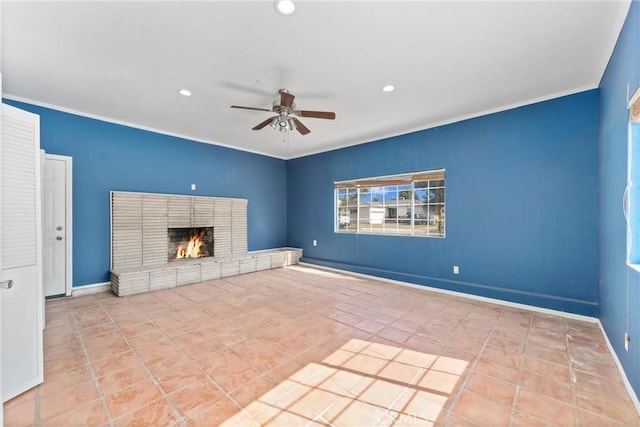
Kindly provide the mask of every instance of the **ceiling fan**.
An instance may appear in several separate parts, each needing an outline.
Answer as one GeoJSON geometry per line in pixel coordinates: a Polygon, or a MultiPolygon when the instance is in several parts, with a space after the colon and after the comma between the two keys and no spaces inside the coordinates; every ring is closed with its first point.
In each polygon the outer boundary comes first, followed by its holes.
{"type": "Polygon", "coordinates": [[[279,89],[280,101],[275,100],[271,109],[231,105],[231,108],[254,110],[272,112],[278,115],[269,118],[252,128],[254,130],[259,130],[269,125],[273,128],[283,132],[297,130],[302,136],[311,132],[303,123],[298,120],[298,117],[302,117],[326,119],[335,119],[335,112],[330,112],[301,110],[297,110],[294,103],[295,95],[291,94],[287,89],[279,89]]]}

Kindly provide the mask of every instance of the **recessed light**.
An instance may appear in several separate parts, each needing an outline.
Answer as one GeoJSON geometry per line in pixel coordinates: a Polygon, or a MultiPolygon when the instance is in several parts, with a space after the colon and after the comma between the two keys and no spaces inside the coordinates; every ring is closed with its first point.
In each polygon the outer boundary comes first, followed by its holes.
{"type": "Polygon", "coordinates": [[[177,91],[179,92],[178,93],[183,96],[187,97],[192,96],[192,92],[190,90],[186,89],[181,89],[177,91]]]}
{"type": "Polygon", "coordinates": [[[382,88],[383,93],[384,92],[390,92],[394,91],[395,87],[392,85],[387,85],[382,88]]]}
{"type": "Polygon", "coordinates": [[[296,7],[295,3],[291,0],[275,0],[274,5],[275,9],[281,14],[287,16],[292,15],[295,11],[296,7]]]}

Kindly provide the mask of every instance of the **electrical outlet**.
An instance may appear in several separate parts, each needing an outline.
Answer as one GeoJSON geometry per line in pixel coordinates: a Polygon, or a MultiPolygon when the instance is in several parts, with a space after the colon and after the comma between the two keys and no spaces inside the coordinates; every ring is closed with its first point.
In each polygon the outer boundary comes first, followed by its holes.
{"type": "Polygon", "coordinates": [[[194,183],[192,184],[191,185],[191,190],[194,191],[196,190],[196,184],[194,183]]]}
{"type": "Polygon", "coordinates": [[[628,333],[625,332],[624,339],[624,345],[625,351],[627,351],[628,353],[629,349],[630,337],[628,333]]]}
{"type": "Polygon", "coordinates": [[[317,246],[317,240],[314,239],[313,241],[313,245],[314,247],[317,246]]]}
{"type": "Polygon", "coordinates": [[[459,274],[459,266],[455,265],[453,267],[453,274],[459,274]]]}

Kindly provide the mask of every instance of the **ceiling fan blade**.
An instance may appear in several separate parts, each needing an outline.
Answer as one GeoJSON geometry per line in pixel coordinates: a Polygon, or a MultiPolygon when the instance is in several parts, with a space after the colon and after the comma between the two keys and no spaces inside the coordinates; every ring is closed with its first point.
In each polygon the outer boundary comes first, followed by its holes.
{"type": "Polygon", "coordinates": [[[288,92],[284,91],[280,91],[281,95],[281,106],[285,107],[285,108],[289,109],[292,107],[294,100],[295,96],[292,94],[288,92]]]}
{"type": "Polygon", "coordinates": [[[310,130],[296,118],[293,118],[294,122],[296,126],[296,130],[298,130],[300,134],[305,135],[311,132],[310,131],[310,130]]]}
{"type": "Polygon", "coordinates": [[[252,128],[252,130],[259,130],[265,127],[272,121],[274,117],[278,117],[276,116],[269,118],[252,128]]]}
{"type": "Polygon", "coordinates": [[[295,113],[301,117],[317,118],[324,119],[329,119],[333,120],[336,116],[334,112],[312,111],[304,110],[300,110],[302,111],[296,111],[295,113]]]}
{"type": "Polygon", "coordinates": [[[252,107],[240,106],[232,105],[230,106],[231,108],[242,109],[254,110],[261,111],[265,111],[269,112],[273,110],[269,109],[266,109],[262,108],[252,107]]]}

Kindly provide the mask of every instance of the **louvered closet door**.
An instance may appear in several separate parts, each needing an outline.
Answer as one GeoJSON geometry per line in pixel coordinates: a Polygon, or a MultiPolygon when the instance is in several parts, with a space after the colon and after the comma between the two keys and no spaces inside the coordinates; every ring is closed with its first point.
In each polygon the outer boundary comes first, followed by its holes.
{"type": "Polygon", "coordinates": [[[43,301],[41,274],[40,169],[39,140],[39,116],[2,104],[2,140],[0,156],[1,168],[0,189],[1,257],[1,279],[5,285],[2,289],[1,317],[2,333],[1,361],[2,397],[5,401],[41,383],[43,379],[42,313],[43,301]],[[7,280],[12,280],[12,287],[8,285],[7,280]]]}

